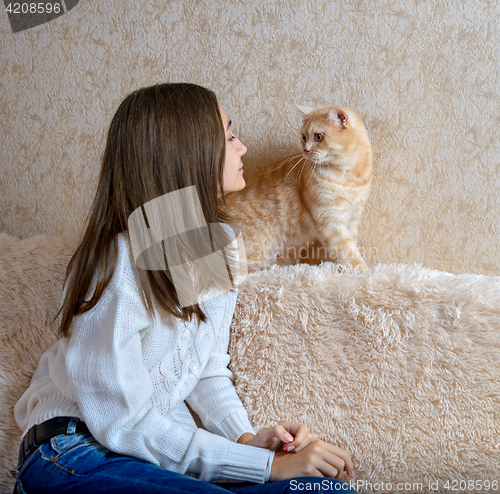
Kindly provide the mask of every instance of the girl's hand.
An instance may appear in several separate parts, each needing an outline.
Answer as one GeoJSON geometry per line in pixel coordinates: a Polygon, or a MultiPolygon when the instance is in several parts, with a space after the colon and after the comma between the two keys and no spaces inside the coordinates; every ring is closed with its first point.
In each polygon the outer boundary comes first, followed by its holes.
{"type": "Polygon", "coordinates": [[[309,432],[309,430],[305,425],[286,422],[280,422],[277,426],[260,429],[246,444],[277,451],[281,449],[288,452],[294,451],[299,452],[310,444],[318,440],[318,436],[309,432]]]}
{"type": "Polygon", "coordinates": [[[354,476],[354,466],[347,452],[337,447],[318,439],[295,454],[289,454],[282,452],[276,452],[271,468],[270,481],[285,480],[294,477],[309,476],[335,478],[340,478],[344,470],[352,479],[354,476]]]}

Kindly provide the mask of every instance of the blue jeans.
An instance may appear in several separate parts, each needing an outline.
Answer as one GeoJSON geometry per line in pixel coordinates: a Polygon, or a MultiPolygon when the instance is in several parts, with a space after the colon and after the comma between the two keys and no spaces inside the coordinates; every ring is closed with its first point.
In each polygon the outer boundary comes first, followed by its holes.
{"type": "Polygon", "coordinates": [[[348,484],[337,480],[308,477],[260,484],[238,482],[234,483],[208,483],[189,476],[169,471],[146,461],[112,452],[98,443],[91,434],[74,433],[70,424],[67,434],[60,435],[43,444],[25,460],[18,473],[14,494],[57,494],[61,493],[112,494],[124,493],[143,494],[189,493],[216,494],[228,494],[228,491],[243,494],[273,494],[319,492],[356,493],[348,484]]]}

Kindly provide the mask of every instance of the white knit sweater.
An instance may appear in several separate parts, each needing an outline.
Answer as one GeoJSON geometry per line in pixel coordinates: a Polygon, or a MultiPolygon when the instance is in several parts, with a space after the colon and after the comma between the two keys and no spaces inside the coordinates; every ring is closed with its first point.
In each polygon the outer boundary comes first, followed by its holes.
{"type": "Polygon", "coordinates": [[[201,304],[208,320],[200,325],[196,320],[186,323],[176,318],[163,316],[156,310],[154,320],[150,319],[141,300],[135,266],[128,241],[120,234],[117,265],[110,284],[95,308],[74,319],[71,337],[59,340],[42,356],[30,386],[15,407],[15,419],[24,433],[33,425],[57,416],[75,416],[82,419],[98,442],[113,451],[143,459],[179,473],[193,473],[203,480],[240,480],[260,483],[266,481],[274,453],[268,450],[235,443],[244,432],[254,432],[244,408],[236,393],[228,366],[229,329],[236,302],[235,292],[224,294],[201,304]],[[184,401],[192,407],[208,430],[198,429],[184,401]]]}

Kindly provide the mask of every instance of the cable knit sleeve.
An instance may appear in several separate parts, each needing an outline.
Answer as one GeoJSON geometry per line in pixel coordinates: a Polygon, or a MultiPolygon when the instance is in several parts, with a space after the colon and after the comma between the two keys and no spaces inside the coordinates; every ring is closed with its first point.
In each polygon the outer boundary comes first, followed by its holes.
{"type": "Polygon", "coordinates": [[[247,432],[254,433],[254,430],[248,419],[248,415],[234,387],[232,374],[228,368],[229,361],[228,348],[230,326],[235,307],[237,295],[235,291],[209,300],[201,305],[208,318],[207,324],[212,325],[216,338],[211,356],[198,383],[186,401],[197,414],[206,428],[210,431],[228,438],[233,441],[237,441],[240,436],[247,432]]]}
{"type": "MultiPolygon", "coordinates": [[[[96,439],[106,447],[116,452],[144,459],[170,470],[182,473],[193,473],[203,480],[223,479],[256,482],[264,482],[266,469],[271,452],[266,450],[239,444],[205,430],[196,428],[195,424],[181,419],[174,413],[161,413],[155,398],[159,385],[152,379],[150,369],[145,363],[143,339],[147,339],[152,323],[138,294],[119,281],[108,290],[95,308],[79,317],[74,324],[72,335],[65,350],[65,358],[68,382],[64,393],[78,404],[83,419],[96,439]]],[[[229,408],[233,407],[234,396],[229,392],[226,384],[219,386],[219,398],[227,399],[229,408]]],[[[221,365],[216,356],[214,362],[208,365],[204,371],[209,374],[221,365]]],[[[198,397],[208,399],[207,390],[201,385],[198,397]]],[[[222,419],[222,424],[235,421],[222,419]]],[[[224,375],[223,380],[230,382],[230,378],[224,375]]],[[[223,412],[218,411],[215,416],[223,416],[223,412]]],[[[230,426],[237,429],[241,426],[230,426]]]]}

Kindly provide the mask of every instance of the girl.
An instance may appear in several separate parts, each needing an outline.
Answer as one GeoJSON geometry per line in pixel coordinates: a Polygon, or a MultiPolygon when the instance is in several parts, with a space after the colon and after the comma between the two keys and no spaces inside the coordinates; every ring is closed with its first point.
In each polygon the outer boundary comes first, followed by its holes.
{"type": "MultiPolygon", "coordinates": [[[[145,235],[159,217],[171,240],[182,236],[183,230],[202,231],[205,225],[227,225],[217,206],[224,194],[244,188],[241,158],[247,149],[231,132],[230,122],[211,91],[193,84],[163,84],[136,90],[121,103],[110,125],[98,187],[82,239],[67,269],[63,299],[59,341],[42,356],[30,386],[15,407],[16,422],[25,433],[21,445],[16,492],[37,493],[210,493],[237,492],[268,493],[289,492],[293,477],[328,477],[329,486],[349,491],[348,485],[335,479],[345,470],[352,477],[354,468],[347,452],[318,439],[304,425],[285,423],[254,431],[232,384],[227,351],[229,328],[236,302],[234,280],[227,271],[233,289],[223,291],[218,262],[205,263],[206,272],[197,280],[213,285],[212,296],[187,305],[184,287],[176,281],[194,270],[183,271],[183,263],[203,257],[203,235],[194,235],[194,249],[185,238],[161,248],[142,239],[148,249],[161,255],[145,257],[132,245],[131,238],[140,243],[140,235],[131,229],[131,218],[143,218],[145,235]],[[167,208],[170,199],[188,191],[196,193],[188,207],[167,208]],[[198,208],[198,230],[173,224],[180,218],[193,218],[193,209],[198,208]],[[167,198],[154,219],[149,206],[158,198],[167,198]],[[206,429],[197,428],[186,403],[197,413],[206,429]],[[174,250],[181,261],[173,262],[169,256],[174,250]]],[[[229,234],[223,246],[232,243],[229,234]]]]}

